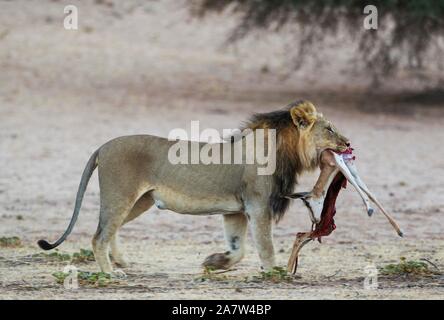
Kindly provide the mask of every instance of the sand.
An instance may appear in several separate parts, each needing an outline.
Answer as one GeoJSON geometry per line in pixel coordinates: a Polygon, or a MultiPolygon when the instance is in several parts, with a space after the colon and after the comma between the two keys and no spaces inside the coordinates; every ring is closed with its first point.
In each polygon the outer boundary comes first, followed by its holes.
{"type": "MultiPolygon", "coordinates": [[[[405,104],[394,101],[392,96],[364,95],[363,83],[356,80],[356,87],[344,86],[346,76],[337,80],[329,73],[323,74],[321,84],[309,74],[310,83],[301,82],[299,78],[281,79],[274,73],[260,72],[264,62],[275,68],[271,52],[253,55],[248,49],[249,42],[225,50],[220,47],[227,30],[234,22],[215,15],[202,21],[189,17],[183,1],[148,2],[142,5],[117,4],[113,6],[87,1],[80,2],[80,29],[76,31],[63,30],[63,2],[45,1],[39,6],[29,6],[25,0],[0,3],[0,237],[19,236],[23,242],[22,248],[0,248],[0,299],[264,299],[442,299],[444,295],[444,280],[443,276],[395,278],[380,276],[378,290],[364,289],[365,268],[369,265],[381,267],[405,257],[409,260],[427,259],[431,269],[443,269],[444,151],[440,147],[444,138],[442,105],[405,104]],[[118,136],[132,134],[151,134],[165,136],[174,128],[188,128],[191,120],[199,120],[201,128],[235,128],[252,113],[277,109],[296,99],[309,98],[353,143],[360,175],[405,231],[405,238],[399,238],[379,211],[367,218],[359,196],[350,188],[342,192],[337,203],[337,229],[320,244],[311,242],[302,251],[297,276],[290,282],[259,281],[252,278],[260,273],[259,260],[250,236],[245,259],[229,272],[205,279],[200,265],[208,254],[224,250],[221,216],[194,217],[153,209],[122,229],[122,244],[132,265],[125,270],[127,278],[104,288],[85,287],[69,291],[56,282],[51,273],[63,270],[67,262],[55,263],[32,255],[42,252],[35,243],[40,238],[56,239],[66,228],[70,218],[81,173],[91,153],[108,140],[118,136]]],[[[59,250],[70,253],[91,247],[90,241],[98,222],[99,196],[97,177],[95,172],[88,188],[76,228],[59,250]]],[[[295,233],[310,229],[309,217],[302,203],[294,202],[284,218],[274,229],[278,265],[286,265],[295,233]]],[[[315,172],[301,176],[297,191],[308,190],[317,178],[315,172]]],[[[99,271],[94,262],[78,265],[79,270],[99,271]]],[[[266,50],[268,43],[260,42],[257,47],[266,50]]]]}

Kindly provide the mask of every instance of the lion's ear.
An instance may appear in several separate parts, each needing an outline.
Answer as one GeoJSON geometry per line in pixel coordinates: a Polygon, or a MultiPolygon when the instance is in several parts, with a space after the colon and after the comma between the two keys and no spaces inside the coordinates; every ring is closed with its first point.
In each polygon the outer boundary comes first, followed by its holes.
{"type": "Polygon", "coordinates": [[[316,119],[316,110],[312,103],[308,102],[303,102],[294,106],[290,109],[290,113],[293,121],[296,127],[301,130],[305,130],[310,128],[314,123],[316,119]]]}

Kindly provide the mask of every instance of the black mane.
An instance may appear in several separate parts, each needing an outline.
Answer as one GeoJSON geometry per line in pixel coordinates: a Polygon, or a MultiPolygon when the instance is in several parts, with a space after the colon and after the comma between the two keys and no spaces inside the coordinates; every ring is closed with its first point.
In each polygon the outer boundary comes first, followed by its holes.
{"type": "Polygon", "coordinates": [[[283,139],[282,134],[283,130],[294,126],[289,110],[293,107],[305,102],[303,101],[297,101],[290,104],[283,109],[267,113],[258,113],[253,115],[247,123],[247,127],[254,129],[260,128],[265,125],[268,128],[275,129],[278,143],[276,161],[276,169],[273,175],[273,185],[271,194],[269,198],[269,207],[273,217],[277,222],[283,217],[289,206],[290,200],[283,196],[293,193],[297,180],[297,175],[302,171],[303,167],[296,151],[292,146],[282,146],[285,142],[279,144],[279,139],[283,139]]]}

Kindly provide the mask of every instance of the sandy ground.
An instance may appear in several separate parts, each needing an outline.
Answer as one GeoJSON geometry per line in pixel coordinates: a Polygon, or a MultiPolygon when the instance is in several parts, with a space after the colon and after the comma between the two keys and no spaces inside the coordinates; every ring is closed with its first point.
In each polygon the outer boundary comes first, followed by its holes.
{"type": "MultiPolygon", "coordinates": [[[[390,97],[363,96],[361,91],[344,92],[344,86],[308,90],[314,80],[307,85],[296,78],[281,80],[271,74],[259,71],[270,55],[254,55],[243,47],[225,50],[219,49],[225,32],[232,22],[217,16],[200,22],[189,18],[182,2],[172,1],[114,6],[86,1],[79,2],[81,15],[80,31],[67,31],[62,28],[63,1],[40,2],[42,6],[29,6],[27,1],[0,1],[0,237],[19,236],[23,242],[22,248],[0,248],[0,299],[122,299],[205,299],[365,299],[442,299],[444,295],[444,278],[440,276],[425,278],[379,278],[379,290],[364,290],[365,267],[371,264],[379,266],[399,261],[400,257],[415,260],[426,259],[444,270],[443,212],[444,208],[444,154],[441,145],[444,140],[442,104],[429,105],[397,103],[390,97]],[[121,231],[123,245],[132,264],[125,271],[129,277],[108,287],[67,290],[55,282],[52,273],[63,270],[66,263],[55,263],[31,256],[40,252],[35,242],[42,237],[56,238],[64,231],[70,218],[80,175],[90,154],[107,140],[122,135],[144,133],[166,136],[171,129],[188,127],[191,120],[199,120],[202,128],[235,128],[252,113],[277,109],[298,98],[310,98],[354,144],[361,176],[403,227],[407,237],[399,239],[380,213],[368,218],[356,193],[347,188],[338,199],[337,230],[321,244],[313,243],[306,246],[302,253],[297,277],[291,282],[274,283],[250,279],[259,272],[259,260],[251,242],[244,260],[231,271],[203,281],[200,264],[207,255],[224,249],[221,216],[193,217],[152,209],[121,231]]],[[[88,247],[98,221],[99,197],[97,177],[94,173],[85,197],[81,213],[73,233],[59,249],[63,252],[74,252],[88,247]]],[[[286,265],[295,232],[308,230],[310,223],[307,213],[300,203],[296,202],[275,229],[275,243],[278,265],[286,265]]],[[[315,173],[302,176],[298,190],[308,190],[316,178],[315,173]]],[[[77,266],[82,270],[98,271],[95,262],[77,266]]],[[[323,82],[341,83],[326,73],[323,82]]]]}

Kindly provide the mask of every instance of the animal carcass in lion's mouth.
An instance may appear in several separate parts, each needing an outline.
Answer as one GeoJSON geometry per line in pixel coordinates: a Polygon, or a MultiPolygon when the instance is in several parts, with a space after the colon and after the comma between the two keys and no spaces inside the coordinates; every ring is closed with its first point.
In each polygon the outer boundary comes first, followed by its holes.
{"type": "Polygon", "coordinates": [[[305,192],[290,194],[288,198],[295,199],[299,198],[303,201],[309,211],[314,227],[312,231],[297,233],[296,237],[287,267],[288,271],[295,273],[297,269],[298,255],[303,246],[312,240],[317,239],[321,243],[321,237],[329,235],[336,227],[334,220],[334,216],[336,213],[336,200],[341,189],[346,187],[348,180],[359,194],[366,208],[367,213],[370,217],[375,210],[370,206],[369,199],[375,203],[386,217],[397,233],[402,237],[403,233],[395,221],[386,211],[358,175],[354,162],[353,149],[349,146],[344,152],[337,152],[330,150],[326,150],[321,153],[320,166],[321,172],[311,192],[305,192]]]}

